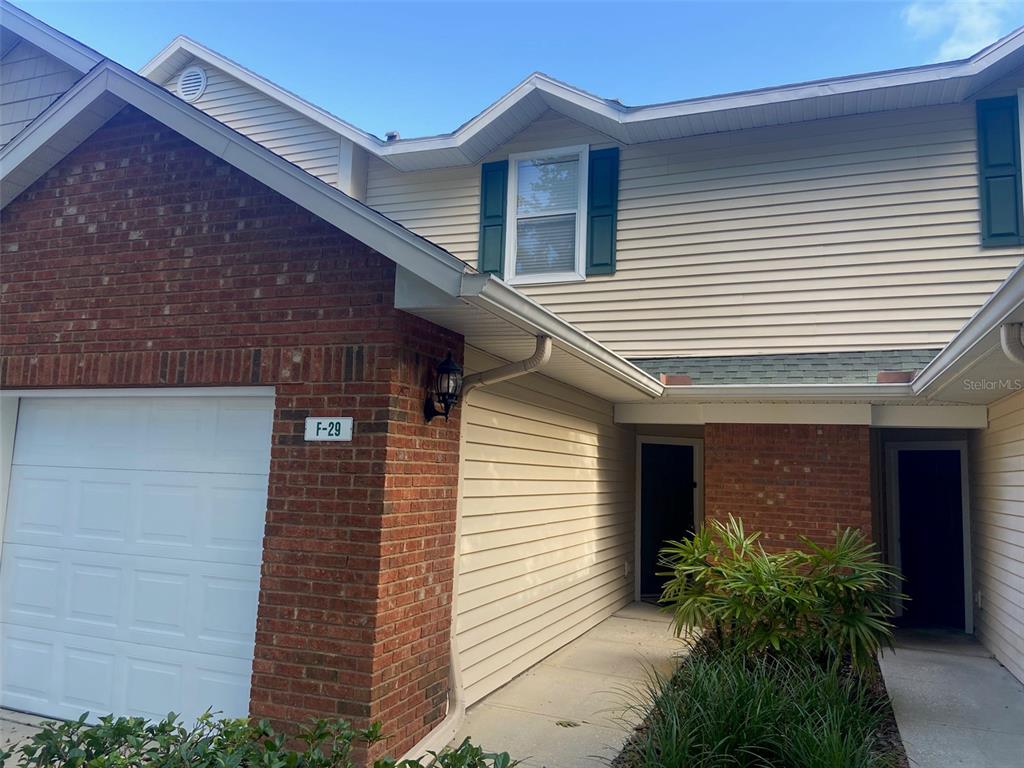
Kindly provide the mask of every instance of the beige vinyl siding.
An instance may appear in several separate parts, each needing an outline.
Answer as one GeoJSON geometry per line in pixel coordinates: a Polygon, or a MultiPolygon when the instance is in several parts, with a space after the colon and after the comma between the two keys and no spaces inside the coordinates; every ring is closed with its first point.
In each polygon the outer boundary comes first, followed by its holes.
{"type": "Polygon", "coordinates": [[[0,61],[0,146],[6,145],[22,129],[76,82],[81,77],[80,73],[61,61],[28,42],[21,39],[0,61]]]}
{"type": "MultiPolygon", "coordinates": [[[[521,287],[523,291],[624,356],[639,357],[874,349],[939,346],[947,341],[1024,255],[1024,248],[980,249],[979,235],[974,105],[966,104],[866,115],[622,147],[616,273],[573,284],[521,287]]],[[[474,264],[477,250],[479,167],[402,174],[373,159],[368,178],[368,203],[474,264]]],[[[550,111],[489,160],[529,148],[587,143],[606,147],[608,139],[550,111]]]]}
{"type": "MultiPolygon", "coordinates": [[[[221,71],[203,62],[193,61],[181,69],[194,64],[204,67],[208,77],[208,84],[204,93],[193,105],[327,183],[337,186],[340,160],[340,136],[221,71]]],[[[164,87],[175,93],[180,70],[164,83],[164,87]]]]}
{"type": "MultiPolygon", "coordinates": [[[[633,562],[634,490],[634,433],[613,424],[611,404],[536,374],[472,392],[463,408],[463,452],[456,638],[467,702],[477,701],[610,615],[633,598],[633,579],[624,569],[633,562]]],[[[467,370],[480,370],[501,363],[471,349],[467,351],[467,370]]]]}
{"type": "Polygon", "coordinates": [[[973,590],[982,597],[975,615],[976,633],[987,648],[1020,680],[1024,683],[1024,391],[989,406],[989,428],[975,434],[972,444],[972,498],[973,590]]]}

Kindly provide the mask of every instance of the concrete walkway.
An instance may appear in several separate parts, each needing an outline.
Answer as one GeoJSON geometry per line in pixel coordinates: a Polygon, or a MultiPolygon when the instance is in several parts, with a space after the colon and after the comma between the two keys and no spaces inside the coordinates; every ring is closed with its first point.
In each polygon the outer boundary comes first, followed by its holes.
{"type": "Polygon", "coordinates": [[[896,650],[882,654],[881,667],[911,768],[1021,768],[1024,764],[1024,687],[973,638],[962,634],[914,632],[897,635],[896,650]]]}
{"type": "Polygon", "coordinates": [[[48,719],[32,715],[26,714],[5,709],[0,709],[0,747],[7,749],[12,749],[21,742],[33,736],[38,730],[40,725],[48,719]]]}
{"type": "Polygon", "coordinates": [[[454,743],[458,743],[468,736],[489,751],[506,751],[526,768],[604,768],[617,753],[640,715],[624,711],[635,699],[630,698],[644,685],[652,668],[668,676],[678,663],[672,659],[684,649],[681,642],[673,637],[667,616],[648,604],[635,604],[625,608],[472,707],[454,743]]]}

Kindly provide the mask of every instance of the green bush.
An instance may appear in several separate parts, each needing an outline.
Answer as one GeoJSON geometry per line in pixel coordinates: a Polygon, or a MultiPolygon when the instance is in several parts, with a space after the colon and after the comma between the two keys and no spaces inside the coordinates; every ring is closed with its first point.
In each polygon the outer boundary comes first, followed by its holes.
{"type": "MultiPolygon", "coordinates": [[[[189,728],[172,713],[157,723],[140,718],[104,716],[95,724],[87,724],[88,713],[73,722],[45,722],[38,733],[17,748],[17,768],[225,768],[353,768],[352,752],[356,747],[373,745],[383,738],[380,722],[365,729],[354,729],[345,721],[316,721],[299,731],[294,739],[303,745],[297,750],[289,748],[287,736],[276,732],[264,721],[257,723],[244,719],[217,719],[208,711],[189,728]]],[[[517,764],[507,753],[486,753],[467,739],[458,747],[424,757],[425,763],[384,758],[374,762],[373,768],[512,768],[517,764]]],[[[14,755],[0,747],[0,768],[14,755]]]]}
{"type": "Polygon", "coordinates": [[[858,669],[871,666],[881,645],[891,645],[893,604],[902,597],[895,588],[899,578],[894,569],[880,562],[876,549],[860,531],[849,529],[838,533],[833,547],[822,547],[803,537],[804,550],[767,553],[758,542],[759,534],[745,534],[741,521],[730,516],[727,523],[714,522],[688,540],[667,542],[659,558],[668,578],[660,601],[672,612],[677,634],[694,627],[708,631],[720,647],[750,653],[774,652],[794,656],[811,655],[823,663],[848,657],[858,669]]]}
{"type": "Polygon", "coordinates": [[[838,665],[825,668],[812,659],[796,660],[771,656],[754,657],[734,651],[719,653],[694,653],[671,679],[654,676],[637,706],[638,712],[649,713],[645,727],[638,730],[626,763],[633,768],[882,768],[892,764],[892,758],[875,750],[876,735],[884,716],[884,702],[873,700],[861,677],[842,674],[838,665]]]}

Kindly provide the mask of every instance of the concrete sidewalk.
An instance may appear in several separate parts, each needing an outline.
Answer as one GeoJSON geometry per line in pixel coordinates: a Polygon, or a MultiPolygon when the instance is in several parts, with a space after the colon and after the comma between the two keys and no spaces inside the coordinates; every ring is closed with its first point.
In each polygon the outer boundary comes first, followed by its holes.
{"type": "Polygon", "coordinates": [[[628,606],[473,706],[469,710],[454,745],[468,736],[487,750],[508,752],[513,758],[520,759],[524,768],[603,768],[618,753],[639,716],[625,711],[634,700],[630,697],[644,685],[652,668],[665,675],[673,673],[677,663],[673,657],[683,651],[683,644],[672,635],[668,617],[650,605],[638,604],[628,606]]]}
{"type": "Polygon", "coordinates": [[[886,651],[881,658],[881,668],[894,709],[901,736],[912,768],[1022,768],[1024,764],[1024,687],[973,638],[962,634],[931,632],[902,632],[897,635],[895,651],[886,651]]]}
{"type": "Polygon", "coordinates": [[[37,733],[40,725],[48,719],[6,709],[0,709],[0,747],[11,750],[21,742],[28,739],[37,733]]]}

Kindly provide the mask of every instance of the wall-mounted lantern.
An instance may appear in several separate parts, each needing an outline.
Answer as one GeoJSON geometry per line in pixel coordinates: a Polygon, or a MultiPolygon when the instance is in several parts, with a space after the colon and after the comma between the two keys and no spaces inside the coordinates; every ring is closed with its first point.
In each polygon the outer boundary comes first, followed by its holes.
{"type": "Polygon", "coordinates": [[[450,413],[458,401],[463,385],[463,370],[453,359],[451,351],[437,367],[432,389],[428,391],[426,400],[424,404],[424,415],[428,423],[437,416],[443,416],[447,422],[450,413]]]}

